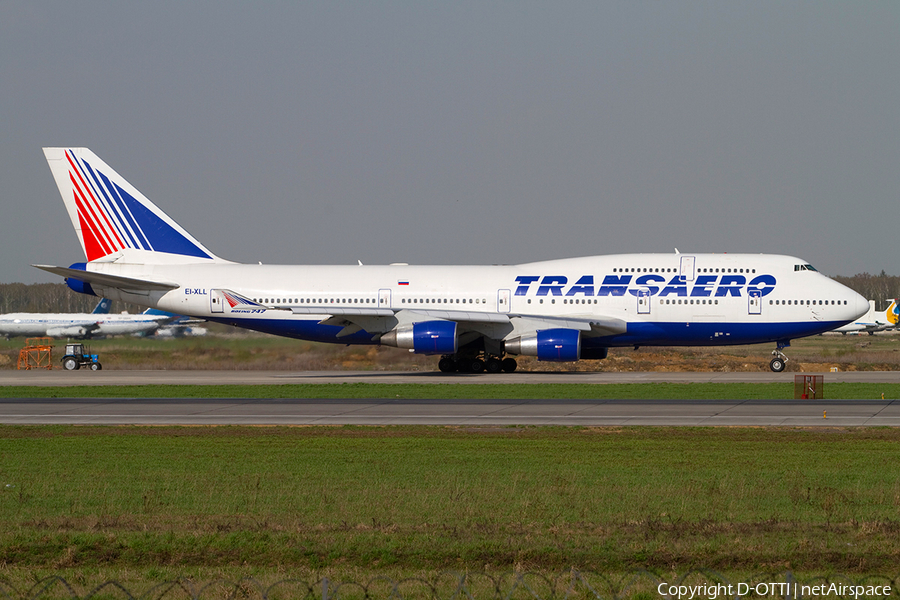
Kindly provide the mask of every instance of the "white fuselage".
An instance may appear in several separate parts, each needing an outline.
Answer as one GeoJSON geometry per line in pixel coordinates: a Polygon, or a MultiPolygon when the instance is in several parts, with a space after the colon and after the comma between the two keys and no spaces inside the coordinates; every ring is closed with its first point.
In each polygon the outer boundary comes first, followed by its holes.
{"type": "Polygon", "coordinates": [[[624,327],[594,334],[585,343],[605,346],[742,344],[791,339],[830,330],[854,320],[869,309],[867,301],[850,289],[822,275],[795,257],[757,254],[631,254],[574,258],[505,266],[295,266],[222,263],[134,265],[115,263],[89,263],[89,270],[121,276],[175,283],[176,290],[134,294],[94,284],[95,293],[176,313],[299,338],[346,343],[373,343],[373,330],[337,337],[343,326],[322,322],[345,311],[352,315],[372,309],[391,309],[398,317],[407,311],[411,322],[421,313],[439,318],[442,311],[452,311],[454,320],[465,321],[457,312],[497,315],[495,321],[481,326],[487,336],[505,339],[516,336],[531,318],[576,319],[623,322],[624,327]],[[229,292],[253,302],[228,302],[229,292]]]}
{"type": "Polygon", "coordinates": [[[167,317],[147,315],[118,314],[17,313],[0,315],[0,334],[9,337],[35,337],[40,336],[60,338],[81,338],[146,333],[154,332],[167,317]]]}

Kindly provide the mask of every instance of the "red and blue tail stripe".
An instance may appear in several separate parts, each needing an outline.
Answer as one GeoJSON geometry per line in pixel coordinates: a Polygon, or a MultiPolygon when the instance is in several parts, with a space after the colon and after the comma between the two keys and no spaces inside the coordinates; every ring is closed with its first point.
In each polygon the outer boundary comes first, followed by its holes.
{"type": "Polygon", "coordinates": [[[222,290],[221,293],[232,309],[239,307],[247,307],[260,308],[264,306],[240,295],[228,290],[222,290]]]}
{"type": "Polygon", "coordinates": [[[210,259],[215,257],[189,236],[146,199],[139,199],[127,191],[124,186],[115,180],[122,179],[113,171],[105,173],[72,150],[67,150],[65,155],[68,162],[69,174],[84,249],[89,261],[113,254],[126,248],[210,259]]]}

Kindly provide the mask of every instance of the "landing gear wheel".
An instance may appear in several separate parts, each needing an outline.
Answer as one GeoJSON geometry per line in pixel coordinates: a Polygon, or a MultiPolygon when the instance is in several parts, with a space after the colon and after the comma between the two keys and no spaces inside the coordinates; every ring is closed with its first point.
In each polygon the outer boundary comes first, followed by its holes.
{"type": "Polygon", "coordinates": [[[441,372],[448,373],[457,372],[457,365],[456,361],[452,358],[448,357],[442,357],[439,361],[438,367],[441,372]]]}
{"type": "Polygon", "coordinates": [[[774,372],[779,373],[785,370],[786,364],[789,358],[781,351],[785,348],[790,346],[790,341],[782,340],[777,343],[776,349],[772,351],[773,358],[770,362],[770,369],[774,372]]]}
{"type": "Polygon", "coordinates": [[[485,363],[480,359],[477,358],[469,360],[469,367],[468,371],[472,373],[480,373],[484,371],[485,363]]]}
{"type": "Polygon", "coordinates": [[[517,367],[517,361],[512,358],[504,358],[501,364],[504,372],[510,373],[515,371],[517,367]]]}
{"type": "Polygon", "coordinates": [[[80,366],[78,362],[73,358],[68,358],[63,361],[63,365],[64,369],[71,371],[78,370],[80,366]]]}
{"type": "Polygon", "coordinates": [[[485,370],[489,373],[495,374],[502,372],[502,364],[500,360],[496,358],[491,358],[486,361],[485,366],[485,370]]]}

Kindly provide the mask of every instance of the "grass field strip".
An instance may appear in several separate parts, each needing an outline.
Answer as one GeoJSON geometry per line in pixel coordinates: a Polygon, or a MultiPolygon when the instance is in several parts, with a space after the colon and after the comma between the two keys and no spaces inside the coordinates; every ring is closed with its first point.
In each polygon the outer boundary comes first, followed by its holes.
{"type": "Polygon", "coordinates": [[[887,576],[870,576],[859,578],[843,575],[799,579],[790,571],[740,579],[701,569],[670,578],[644,570],[636,570],[611,576],[571,569],[561,573],[517,572],[497,573],[471,572],[467,573],[445,572],[433,576],[396,579],[389,577],[375,577],[366,581],[333,580],[325,577],[318,580],[286,579],[265,583],[249,577],[232,580],[225,578],[208,582],[183,579],[162,582],[138,589],[116,580],[100,582],[90,589],[59,576],[50,576],[35,583],[27,590],[0,582],[0,592],[4,597],[37,600],[41,598],[95,598],[124,596],[137,598],[209,600],[215,598],[245,598],[249,600],[309,599],[314,600],[347,600],[359,598],[383,598],[419,600],[449,600],[461,598],[506,600],[510,598],[551,599],[641,600],[656,598],[668,600],[706,600],[756,598],[807,599],[818,598],[885,599],[896,595],[898,579],[887,576]]]}

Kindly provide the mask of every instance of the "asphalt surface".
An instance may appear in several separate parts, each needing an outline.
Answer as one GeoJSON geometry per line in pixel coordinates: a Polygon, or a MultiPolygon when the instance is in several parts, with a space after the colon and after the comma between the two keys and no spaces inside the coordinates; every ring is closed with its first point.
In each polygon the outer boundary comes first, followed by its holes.
{"type": "MultiPolygon", "coordinates": [[[[279,425],[372,425],[405,424],[465,425],[475,426],[546,425],[616,426],[628,425],[837,427],[850,426],[900,426],[900,401],[884,400],[611,400],[505,400],[291,399],[67,399],[0,399],[0,423],[12,424],[279,425]]],[[[737,382],[794,382],[794,373],[522,373],[491,375],[445,375],[437,373],[357,372],[199,371],[71,371],[0,371],[0,386],[18,385],[64,387],[75,385],[175,385],[330,383],[540,383],[737,382]]],[[[900,373],[892,372],[825,373],[825,384],[841,381],[900,383],[900,373]]]]}
{"type": "MultiPolygon", "coordinates": [[[[807,427],[900,426],[900,401],[888,400],[415,400],[385,399],[132,399],[78,399],[0,399],[0,424],[190,425],[361,425],[420,424],[473,426],[542,425],[617,426],[638,425],[659,426],[762,426],[807,427]]],[[[794,382],[794,373],[526,373],[491,375],[445,375],[437,373],[356,372],[196,371],[91,371],[68,372],[56,371],[0,371],[0,386],[20,385],[65,387],[75,385],[175,385],[330,383],[538,383],[741,382],[794,382]]],[[[825,391],[829,382],[900,383],[899,372],[825,373],[825,391]]]]}
{"type": "Polygon", "coordinates": [[[900,426],[900,401],[817,401],[771,400],[737,401],[701,400],[694,401],[638,400],[475,400],[233,399],[0,399],[0,424],[190,425],[410,425],[415,424],[475,426],[541,425],[616,426],[645,425],[670,426],[771,426],[806,427],[900,426]]]}
{"type": "MultiPolygon", "coordinates": [[[[666,373],[662,372],[517,372],[509,374],[445,374],[435,371],[418,372],[374,371],[311,371],[305,372],[271,371],[174,371],[105,370],[93,372],[88,370],[73,371],[36,369],[28,371],[0,370],[0,386],[20,385],[39,386],[105,385],[207,385],[248,384],[257,385],[347,383],[380,383],[393,384],[416,383],[492,384],[575,383],[591,384],[671,382],[676,383],[771,383],[776,382],[793,383],[795,373],[693,372],[666,373]]],[[[825,382],[900,383],[900,371],[881,371],[877,372],[845,372],[825,373],[825,382]]]]}

